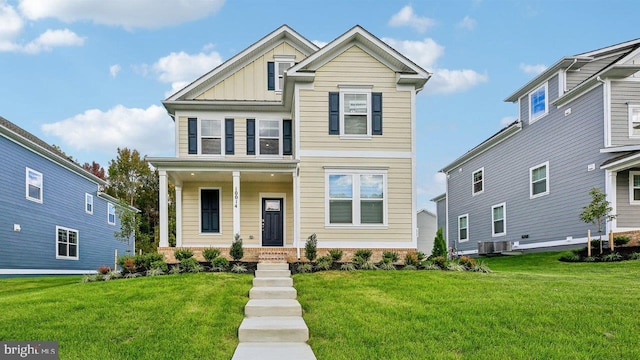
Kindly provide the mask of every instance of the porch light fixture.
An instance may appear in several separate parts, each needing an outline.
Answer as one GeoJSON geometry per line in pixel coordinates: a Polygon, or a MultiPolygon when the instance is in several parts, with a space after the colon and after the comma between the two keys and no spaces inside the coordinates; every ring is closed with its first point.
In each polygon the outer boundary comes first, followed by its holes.
{"type": "Polygon", "coordinates": [[[192,176],[196,175],[192,172],[192,173],[189,174],[192,176]]]}
{"type": "Polygon", "coordinates": [[[274,175],[275,174],[271,173],[270,176],[273,177],[274,175]]]}

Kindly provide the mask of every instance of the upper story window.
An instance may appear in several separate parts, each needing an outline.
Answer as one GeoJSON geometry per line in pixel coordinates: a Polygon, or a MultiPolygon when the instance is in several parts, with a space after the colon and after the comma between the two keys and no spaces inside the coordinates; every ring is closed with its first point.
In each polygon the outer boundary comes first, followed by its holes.
{"type": "Polygon", "coordinates": [[[86,193],[85,196],[85,212],[89,214],[93,214],[93,196],[90,194],[86,193]]]}
{"type": "Polygon", "coordinates": [[[544,116],[548,113],[548,83],[544,84],[529,94],[529,122],[532,123],[544,116]]]}
{"type": "Polygon", "coordinates": [[[57,240],[57,249],[56,258],[60,259],[64,259],[77,260],[79,256],[78,253],[78,232],[77,230],[56,226],[57,240]]]}
{"type": "Polygon", "coordinates": [[[492,206],[492,237],[502,236],[506,234],[506,203],[502,203],[497,205],[492,206]]]}
{"type": "Polygon", "coordinates": [[[472,177],[472,195],[476,195],[480,194],[484,192],[484,167],[473,172],[472,177]]]}
{"type": "Polygon", "coordinates": [[[541,196],[547,195],[549,192],[548,180],[549,176],[549,161],[534,167],[530,168],[530,198],[535,198],[541,196]]]}
{"type": "Polygon", "coordinates": [[[111,203],[109,203],[107,204],[108,216],[108,224],[113,225],[117,224],[115,219],[116,217],[115,205],[111,203]]]}
{"type": "Polygon", "coordinates": [[[463,242],[468,241],[468,214],[465,214],[458,217],[458,240],[459,242],[463,242]]]}
{"type": "Polygon", "coordinates": [[[235,131],[233,118],[225,118],[224,121],[220,119],[199,119],[194,117],[187,120],[187,140],[188,154],[199,155],[234,155],[234,137],[235,131]]]}
{"type": "Polygon", "coordinates": [[[276,61],[275,63],[275,67],[277,74],[276,73],[277,79],[277,81],[275,81],[275,91],[282,91],[284,84],[284,72],[292,66],[294,65],[294,61],[292,60],[282,60],[280,61],[276,61]]]}
{"type": "Polygon", "coordinates": [[[629,105],[629,137],[640,137],[640,105],[629,105]]]}
{"type": "Polygon", "coordinates": [[[258,125],[259,129],[258,133],[259,151],[259,155],[280,155],[280,147],[281,121],[277,120],[258,120],[258,125]]]}
{"type": "Polygon", "coordinates": [[[43,202],[43,177],[42,173],[41,173],[29,168],[26,168],[26,177],[25,181],[26,185],[26,199],[36,202],[41,203],[43,202]]]}
{"type": "Polygon", "coordinates": [[[200,123],[201,128],[200,135],[200,153],[208,155],[222,155],[222,120],[211,120],[203,119],[200,123]]]}
{"type": "Polygon", "coordinates": [[[326,182],[327,186],[326,207],[326,225],[348,225],[361,226],[386,224],[386,173],[375,171],[337,171],[327,172],[326,182]]]}
{"type": "Polygon", "coordinates": [[[640,205],[640,171],[629,171],[629,190],[630,190],[629,194],[630,204],[636,205],[640,205]]]}
{"type": "Polygon", "coordinates": [[[371,91],[355,91],[341,92],[340,95],[342,104],[340,117],[341,123],[342,135],[371,135],[370,126],[369,126],[371,114],[370,102],[371,102],[371,91]]]}

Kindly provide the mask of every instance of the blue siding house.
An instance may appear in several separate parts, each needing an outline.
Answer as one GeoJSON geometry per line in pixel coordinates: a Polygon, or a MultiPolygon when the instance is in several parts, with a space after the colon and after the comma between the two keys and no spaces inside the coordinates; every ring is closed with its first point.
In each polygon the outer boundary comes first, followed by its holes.
{"type": "MultiPolygon", "coordinates": [[[[95,272],[98,267],[104,265],[113,267],[115,249],[121,255],[127,251],[127,243],[119,241],[113,234],[121,228],[116,211],[117,200],[99,191],[106,182],[90,173],[46,143],[0,116],[0,218],[0,242],[4,250],[0,260],[0,276],[48,274],[81,274],[95,272]]],[[[133,250],[134,243],[129,244],[133,250]]]]}
{"type": "Polygon", "coordinates": [[[589,189],[598,188],[605,192],[618,218],[607,223],[607,232],[624,233],[638,239],[640,227],[640,39],[563,58],[516,91],[505,100],[518,105],[519,119],[441,169],[446,175],[446,194],[433,199],[437,204],[439,226],[443,226],[449,246],[462,254],[469,254],[586,245],[587,229],[596,234],[598,229],[579,220],[582,208],[590,202],[589,189]]]}

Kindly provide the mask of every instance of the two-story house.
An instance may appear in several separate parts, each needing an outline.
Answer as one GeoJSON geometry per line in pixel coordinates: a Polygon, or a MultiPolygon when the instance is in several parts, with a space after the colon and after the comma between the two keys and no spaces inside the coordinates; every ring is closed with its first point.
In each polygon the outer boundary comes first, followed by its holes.
{"type": "Polygon", "coordinates": [[[118,201],[99,190],[107,183],[87,171],[54,148],[10,121],[0,117],[0,225],[0,242],[5,253],[0,258],[0,276],[59,274],[75,274],[94,273],[99,266],[114,266],[114,256],[117,250],[120,255],[132,250],[135,245],[133,237],[129,243],[118,240],[113,234],[121,229],[116,209],[119,205],[118,201]]]}
{"type": "Polygon", "coordinates": [[[415,97],[430,77],[429,73],[358,25],[320,49],[285,24],[162,102],[175,123],[175,157],[148,159],[160,172],[160,251],[170,253],[168,246],[167,183],[172,181],[176,190],[176,246],[194,248],[215,247],[228,248],[237,233],[243,238],[246,259],[257,259],[262,252],[278,251],[290,260],[300,259],[308,235],[317,234],[319,249],[392,249],[402,252],[416,248],[416,206],[415,97]]]}
{"type": "Polygon", "coordinates": [[[530,249],[569,245],[586,244],[587,229],[597,236],[597,228],[581,221],[578,216],[591,200],[589,189],[598,188],[604,191],[617,217],[607,224],[606,231],[631,232],[640,229],[640,74],[640,39],[572,56],[563,58],[509,96],[505,101],[517,104],[520,118],[440,170],[446,174],[446,194],[433,199],[437,204],[438,225],[444,227],[449,246],[464,254],[475,253],[485,245],[478,242],[501,242],[494,249],[530,249]]]}

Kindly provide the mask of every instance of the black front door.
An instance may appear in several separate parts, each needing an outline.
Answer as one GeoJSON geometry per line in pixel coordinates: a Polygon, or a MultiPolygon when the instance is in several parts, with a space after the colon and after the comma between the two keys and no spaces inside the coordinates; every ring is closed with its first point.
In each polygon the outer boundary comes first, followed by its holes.
{"type": "Polygon", "coordinates": [[[264,198],[262,201],[262,246],[283,246],[283,198],[264,198]]]}

